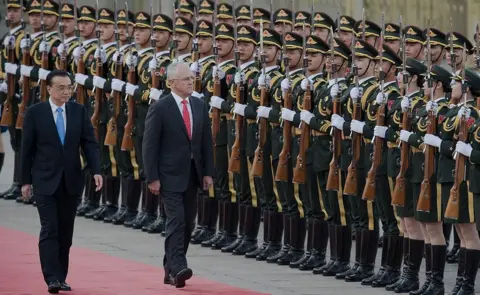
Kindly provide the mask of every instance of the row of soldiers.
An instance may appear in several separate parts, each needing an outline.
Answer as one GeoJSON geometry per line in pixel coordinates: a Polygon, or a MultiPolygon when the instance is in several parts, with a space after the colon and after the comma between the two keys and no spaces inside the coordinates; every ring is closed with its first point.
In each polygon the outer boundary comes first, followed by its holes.
{"type": "Polygon", "coordinates": [[[478,106],[475,97],[480,96],[480,76],[466,66],[468,58],[479,50],[466,37],[452,30],[446,34],[437,29],[389,23],[379,25],[364,18],[358,21],[349,16],[337,14],[336,20],[321,12],[294,11],[284,8],[272,10],[204,0],[197,4],[190,0],[179,0],[174,7],[174,15],[141,11],[135,14],[126,9],[113,9],[76,5],[48,0],[34,0],[26,4],[19,0],[7,0],[10,32],[4,39],[1,72],[5,81],[0,86],[3,98],[2,125],[9,127],[15,159],[13,187],[2,197],[20,201],[18,180],[22,117],[29,104],[47,100],[45,77],[54,68],[70,70],[76,86],[72,99],[85,105],[90,114],[100,148],[105,187],[101,192],[95,192],[91,176],[85,166],[85,195],[76,215],[157,233],[164,231],[165,213],[161,201],[148,191],[143,175],[142,140],[145,118],[150,104],[169,93],[166,69],[173,60],[189,62],[195,75],[194,94],[211,106],[211,119],[217,177],[212,191],[198,191],[198,225],[191,237],[191,243],[251,258],[376,287],[383,287],[396,293],[441,294],[445,293],[443,279],[450,225],[456,224],[458,271],[453,294],[473,294],[476,274],[480,263],[480,241],[477,229],[480,191],[475,181],[480,163],[480,124],[478,106]],[[379,241],[382,247],[380,269],[374,271],[379,241]],[[420,285],[419,269],[425,258],[426,280],[420,285]],[[23,11],[27,13],[32,33],[23,26],[23,11]],[[259,246],[257,237],[263,219],[263,242],[259,246]],[[352,235],[355,239],[355,258],[351,259],[352,235]],[[331,253],[327,262],[327,243],[331,253]]]}

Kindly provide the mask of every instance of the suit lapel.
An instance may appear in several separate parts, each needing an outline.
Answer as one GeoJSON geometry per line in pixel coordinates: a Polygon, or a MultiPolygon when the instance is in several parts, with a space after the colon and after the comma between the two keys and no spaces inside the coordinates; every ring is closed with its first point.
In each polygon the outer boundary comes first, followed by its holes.
{"type": "Polygon", "coordinates": [[[174,107],[173,108],[173,110],[171,112],[178,122],[185,135],[188,139],[188,135],[187,130],[185,124],[183,120],[183,117],[180,111],[176,102],[175,98],[170,93],[170,108],[174,107]]]}

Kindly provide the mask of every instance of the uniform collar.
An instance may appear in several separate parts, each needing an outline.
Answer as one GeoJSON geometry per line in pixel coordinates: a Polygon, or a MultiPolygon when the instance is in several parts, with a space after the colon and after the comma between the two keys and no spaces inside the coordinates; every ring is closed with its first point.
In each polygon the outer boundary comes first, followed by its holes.
{"type": "Polygon", "coordinates": [[[147,51],[152,50],[153,50],[153,47],[147,47],[149,48],[145,48],[138,51],[138,56],[140,56],[147,52],[147,51]]]}
{"type": "Polygon", "coordinates": [[[22,25],[20,25],[10,30],[10,34],[13,35],[17,32],[22,29],[22,25]]]}
{"type": "Polygon", "coordinates": [[[296,69],[292,71],[291,70],[289,74],[291,75],[295,74],[300,71],[304,69],[302,68],[298,68],[300,69],[296,69]]]}
{"type": "Polygon", "coordinates": [[[224,61],[218,65],[218,68],[220,68],[226,64],[233,61],[233,59],[228,60],[224,61]]]}
{"type": "Polygon", "coordinates": [[[73,37],[70,37],[64,40],[64,43],[67,44],[76,40],[77,40],[77,37],[75,36],[71,36],[73,37]]]}
{"type": "Polygon", "coordinates": [[[240,65],[240,70],[242,71],[249,66],[255,62],[255,60],[252,60],[250,61],[240,65]]]}
{"type": "Polygon", "coordinates": [[[43,34],[43,31],[39,31],[41,32],[37,32],[30,35],[31,40],[32,39],[35,39],[36,38],[42,34],[43,34]]]}
{"type": "Polygon", "coordinates": [[[95,37],[94,39],[92,39],[84,40],[82,43],[82,47],[84,47],[90,44],[90,43],[98,41],[95,37]]]}
{"type": "Polygon", "coordinates": [[[328,82],[328,85],[329,87],[335,84],[336,80],[335,82],[336,79],[338,83],[339,82],[345,80],[345,79],[343,76],[342,78],[332,79],[331,78],[328,82]]]}
{"type": "Polygon", "coordinates": [[[167,50],[163,51],[157,52],[155,56],[157,57],[157,58],[167,54],[169,53],[169,50],[167,50]]]}
{"type": "Polygon", "coordinates": [[[319,76],[323,76],[323,73],[321,72],[317,72],[319,73],[316,73],[312,75],[309,76],[308,79],[312,80],[319,76]]]}
{"type": "Polygon", "coordinates": [[[204,62],[206,60],[212,57],[213,57],[213,55],[209,55],[209,56],[204,57],[198,60],[198,64],[199,62],[200,64],[204,62]]]}
{"type": "Polygon", "coordinates": [[[265,72],[268,73],[279,68],[279,66],[275,65],[276,66],[272,66],[265,68],[265,72]]]}
{"type": "Polygon", "coordinates": [[[360,79],[358,83],[359,85],[365,83],[363,82],[367,82],[367,81],[374,78],[374,76],[370,76],[365,78],[360,79]]]}
{"type": "Polygon", "coordinates": [[[114,41],[106,44],[104,44],[102,45],[102,49],[105,50],[110,47],[116,44],[117,42],[114,41]]]}

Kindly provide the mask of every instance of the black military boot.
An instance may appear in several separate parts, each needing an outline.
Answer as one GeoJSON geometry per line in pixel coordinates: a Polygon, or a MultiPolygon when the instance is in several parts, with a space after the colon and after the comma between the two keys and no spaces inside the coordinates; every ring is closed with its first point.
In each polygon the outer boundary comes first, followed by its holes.
{"type": "MultiPolygon", "coordinates": [[[[105,217],[104,220],[105,223],[112,223],[114,219],[118,221],[116,222],[119,222],[123,215],[124,216],[126,209],[127,200],[128,186],[128,179],[125,177],[121,177],[120,181],[121,201],[121,205],[115,214],[105,217]]],[[[122,221],[121,221],[122,224],[124,222],[122,221]]]]}
{"type": "MultiPolygon", "coordinates": [[[[80,216],[85,216],[91,212],[95,211],[98,208],[100,199],[102,194],[102,191],[94,191],[96,190],[96,186],[95,181],[92,174],[89,178],[88,191],[88,199],[86,199],[85,200],[85,206],[79,209],[77,209],[77,215],[80,216]]],[[[87,192],[86,194],[85,193],[86,197],[87,198],[87,192]]]]}
{"type": "Polygon", "coordinates": [[[152,223],[144,225],[141,230],[150,234],[156,234],[164,232],[165,228],[166,216],[163,200],[160,195],[157,200],[158,204],[157,203],[157,208],[158,212],[157,217],[152,223]]]}
{"type": "Polygon", "coordinates": [[[221,252],[226,253],[232,253],[234,249],[235,249],[240,245],[243,240],[245,233],[245,227],[246,209],[246,205],[244,204],[238,204],[238,227],[239,233],[236,240],[232,243],[226,246],[221,249],[221,252]]]}
{"type": "Polygon", "coordinates": [[[218,202],[216,198],[211,197],[207,194],[203,194],[203,200],[202,219],[198,220],[201,225],[202,229],[196,236],[192,237],[191,242],[193,244],[200,244],[205,241],[207,241],[214,237],[216,230],[217,226],[218,212],[218,202]]]}
{"type": "Polygon", "coordinates": [[[328,224],[324,220],[318,219],[313,219],[311,225],[312,227],[311,232],[312,230],[311,252],[310,256],[307,261],[299,265],[299,269],[303,271],[308,270],[312,270],[316,268],[320,267],[326,264],[326,251],[328,240],[328,224]]]}
{"type": "MultiPolygon", "coordinates": [[[[261,246],[254,250],[249,252],[245,253],[245,257],[248,258],[255,258],[263,252],[267,248],[269,241],[268,236],[269,238],[269,225],[271,212],[267,210],[263,210],[262,215],[264,217],[260,218],[263,219],[263,242],[261,246]]],[[[267,258],[265,257],[264,261],[267,258]]],[[[262,211],[261,209],[258,210],[262,211]]]]}
{"type": "Polygon", "coordinates": [[[401,277],[394,283],[386,286],[385,289],[388,291],[393,291],[401,282],[404,278],[407,272],[408,263],[409,255],[409,248],[410,244],[409,239],[404,237],[403,240],[403,268],[401,277]]]}
{"type": "Polygon", "coordinates": [[[233,250],[233,255],[244,255],[247,253],[254,251],[258,248],[258,242],[257,238],[260,225],[261,213],[261,209],[257,207],[254,207],[248,204],[245,209],[245,214],[244,235],[242,241],[238,247],[233,250]]]}
{"type": "Polygon", "coordinates": [[[127,198],[127,206],[126,215],[123,224],[126,227],[132,227],[135,220],[139,214],[138,209],[139,204],[142,197],[142,180],[129,179],[129,183],[128,187],[129,187],[127,198]]]}
{"type": "MultiPolygon", "coordinates": [[[[290,244],[290,233],[291,235],[290,226],[290,216],[289,216],[285,214],[282,216],[283,230],[284,233],[283,238],[283,245],[281,248],[281,250],[276,252],[270,256],[269,255],[266,259],[267,263],[277,263],[278,260],[283,257],[287,255],[291,247],[290,244]]],[[[270,223],[270,227],[275,226],[275,224],[270,223]]]]}
{"type": "Polygon", "coordinates": [[[449,223],[444,223],[443,222],[442,227],[443,232],[447,247],[447,249],[449,248],[449,244],[450,240],[451,232],[453,228],[453,224],[449,223]]]}
{"type": "MultiPolygon", "coordinates": [[[[374,273],[370,276],[363,279],[361,284],[364,285],[372,285],[372,283],[381,277],[384,273],[386,269],[386,265],[388,250],[388,235],[383,235],[384,242],[382,242],[381,264],[377,273],[374,273]]],[[[371,238],[377,238],[377,240],[372,241],[372,244],[378,242],[378,235],[370,235],[371,238]]]]}
{"type": "Polygon", "coordinates": [[[361,234],[357,238],[356,242],[360,242],[361,246],[359,264],[356,271],[352,274],[345,277],[345,282],[362,282],[362,286],[364,284],[364,280],[369,278],[374,275],[373,270],[374,270],[375,260],[378,248],[371,245],[376,245],[378,240],[378,232],[364,229],[361,234]]]}
{"type": "Polygon", "coordinates": [[[18,163],[17,154],[20,154],[16,152],[14,154],[14,166],[12,178],[12,183],[9,189],[8,189],[0,194],[1,198],[8,200],[15,200],[19,203],[23,203],[23,199],[21,195],[17,196],[14,193],[15,189],[17,188],[19,184],[17,180],[19,171],[18,167],[19,163],[18,163]]]}
{"type": "Polygon", "coordinates": [[[425,244],[424,248],[425,266],[425,280],[422,286],[417,290],[410,292],[411,295],[421,295],[425,293],[429,286],[431,282],[432,268],[432,245],[430,244],[425,244]]]}
{"type": "Polygon", "coordinates": [[[302,258],[305,252],[305,247],[304,249],[306,234],[306,219],[298,216],[290,217],[290,248],[286,256],[280,257],[277,261],[277,265],[290,265],[290,263],[295,262],[302,258]]]}
{"type": "Polygon", "coordinates": [[[105,220],[105,219],[113,216],[117,212],[118,208],[118,202],[120,190],[120,179],[117,177],[113,177],[107,176],[105,179],[103,195],[104,193],[106,196],[106,205],[103,210],[94,215],[93,219],[96,220],[105,220]]]}
{"type": "Polygon", "coordinates": [[[23,200],[21,191],[20,176],[21,171],[20,166],[20,152],[15,152],[14,155],[14,165],[13,178],[14,186],[12,190],[7,193],[4,197],[4,199],[11,200],[17,200],[20,198],[24,204],[32,204],[32,202],[30,198],[23,200]]]}
{"type": "MultiPolygon", "coordinates": [[[[446,249],[447,249],[446,245],[432,245],[432,270],[431,279],[428,289],[421,295],[443,295],[445,292],[443,277],[444,277],[444,271],[446,260],[446,249]]],[[[477,267],[478,270],[478,264],[477,267]]]]}
{"type": "Polygon", "coordinates": [[[402,261],[403,251],[403,237],[390,235],[388,238],[388,251],[386,261],[386,269],[382,276],[376,280],[372,282],[372,287],[385,287],[397,281],[400,277],[400,270],[402,261]]]}
{"type": "Polygon", "coordinates": [[[480,263],[480,251],[478,250],[466,249],[465,258],[465,269],[463,279],[463,283],[461,288],[457,295],[471,295],[475,294],[475,282],[480,263]]]}
{"type": "Polygon", "coordinates": [[[141,211],[138,211],[138,209],[137,209],[137,213],[134,219],[125,223],[124,222],[124,226],[130,227],[134,228],[133,227],[134,224],[138,224],[142,222],[146,215],[146,210],[147,200],[146,191],[144,190],[143,181],[141,182],[140,199],[139,203],[141,203],[141,211]]]}
{"type": "Polygon", "coordinates": [[[344,272],[336,274],[336,278],[339,279],[343,279],[354,274],[358,268],[360,264],[361,256],[361,245],[362,233],[362,229],[355,229],[353,236],[356,238],[351,240],[355,240],[355,262],[353,266],[351,268],[344,272]]]}
{"type": "Polygon", "coordinates": [[[238,216],[238,203],[233,203],[229,201],[225,202],[224,209],[223,221],[224,225],[224,232],[221,238],[212,244],[211,247],[212,250],[218,250],[229,245],[234,242],[237,238],[238,216]]]}
{"type": "Polygon", "coordinates": [[[454,235],[454,241],[453,246],[447,255],[447,262],[451,264],[457,263],[458,261],[459,252],[460,246],[460,239],[457,232],[456,228],[453,229],[454,235]]]}
{"type": "Polygon", "coordinates": [[[158,203],[160,196],[155,195],[149,190],[147,182],[142,182],[142,195],[144,195],[145,205],[143,210],[144,214],[139,220],[135,220],[132,226],[133,229],[141,229],[145,226],[151,224],[155,221],[157,217],[157,213],[158,203]]]}
{"type": "Polygon", "coordinates": [[[201,242],[201,246],[204,247],[210,247],[224,236],[224,223],[225,205],[225,201],[223,200],[218,200],[217,204],[218,206],[218,230],[217,232],[211,239],[201,242]]]}
{"type": "Polygon", "coordinates": [[[323,271],[327,269],[332,267],[336,260],[338,259],[336,241],[337,241],[336,236],[336,225],[332,223],[331,223],[329,224],[328,225],[328,232],[330,248],[330,259],[328,263],[324,265],[317,267],[313,269],[313,274],[323,274],[323,271]]]}
{"type": "Polygon", "coordinates": [[[192,240],[202,231],[203,227],[202,223],[203,217],[203,210],[204,194],[203,190],[199,189],[197,192],[197,223],[196,227],[192,233],[192,235],[191,240],[192,240]]]}
{"type": "Polygon", "coordinates": [[[407,293],[419,289],[419,271],[423,257],[424,249],[424,240],[419,240],[409,239],[410,244],[409,247],[409,254],[408,265],[405,271],[404,279],[398,284],[394,290],[395,293],[407,293]]]}
{"type": "Polygon", "coordinates": [[[459,256],[457,272],[456,282],[452,290],[449,294],[450,295],[457,295],[460,290],[462,287],[463,283],[463,279],[465,271],[466,260],[466,248],[461,247],[459,250],[459,256]]]}
{"type": "Polygon", "coordinates": [[[299,260],[291,262],[289,265],[291,268],[299,268],[300,266],[308,261],[310,257],[312,252],[313,236],[313,219],[309,218],[310,219],[306,219],[307,223],[306,228],[306,238],[307,242],[306,251],[304,251],[304,254],[299,260]]]}
{"type": "MultiPolygon", "coordinates": [[[[5,191],[1,193],[0,194],[0,198],[9,200],[10,198],[8,197],[10,194],[14,189],[17,185],[15,182],[15,164],[14,167],[14,172],[12,176],[12,183],[10,187],[5,191]]],[[[20,202],[22,202],[21,200],[20,202]]]]}
{"type": "Polygon", "coordinates": [[[77,206],[76,215],[77,216],[84,216],[87,209],[89,197],[90,189],[90,179],[91,175],[89,172],[85,172],[85,178],[83,199],[81,203],[77,206]]]}
{"type": "Polygon", "coordinates": [[[93,219],[95,215],[99,214],[105,210],[106,210],[107,186],[108,176],[104,175],[102,175],[103,183],[104,184],[102,188],[99,192],[95,192],[96,195],[97,193],[100,197],[99,202],[99,206],[96,208],[85,213],[84,217],[88,219],[93,219]]]}
{"type": "Polygon", "coordinates": [[[350,265],[350,254],[352,242],[351,235],[352,235],[350,225],[346,226],[336,225],[335,230],[337,239],[336,243],[337,249],[337,259],[333,265],[323,271],[323,276],[336,276],[336,274],[341,273],[346,271],[350,268],[349,263],[350,265]]]}

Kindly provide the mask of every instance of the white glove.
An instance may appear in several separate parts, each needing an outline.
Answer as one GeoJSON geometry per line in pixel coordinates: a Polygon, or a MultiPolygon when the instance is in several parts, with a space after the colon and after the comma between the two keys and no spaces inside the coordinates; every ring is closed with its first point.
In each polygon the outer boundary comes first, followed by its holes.
{"type": "Polygon", "coordinates": [[[133,96],[135,91],[138,87],[138,85],[134,85],[129,83],[127,83],[125,93],[131,96],[133,96]]]}
{"type": "Polygon", "coordinates": [[[300,119],[308,125],[310,125],[310,120],[316,116],[312,113],[308,111],[304,110],[302,110],[300,114],[300,119]]]}
{"type": "Polygon", "coordinates": [[[442,140],[437,136],[430,134],[426,134],[424,137],[424,142],[425,144],[439,148],[440,148],[442,140]]]}
{"type": "Polygon", "coordinates": [[[76,73],[78,74],[75,74],[75,82],[81,85],[84,85],[86,80],[88,77],[89,76],[80,73],[76,73]]]}
{"type": "Polygon", "coordinates": [[[338,129],[339,130],[343,130],[343,126],[345,122],[344,118],[340,116],[337,114],[333,114],[331,118],[331,125],[338,129]]]}
{"type": "Polygon", "coordinates": [[[130,54],[126,59],[126,63],[129,68],[134,67],[136,67],[138,63],[138,57],[135,55],[130,54]]]}
{"type": "Polygon", "coordinates": [[[111,85],[112,89],[118,92],[122,92],[123,88],[123,87],[125,84],[125,82],[121,80],[114,78],[112,81],[111,85]]]}
{"type": "Polygon", "coordinates": [[[48,52],[49,54],[50,50],[50,47],[48,43],[43,41],[40,44],[39,48],[39,52],[48,52]]]}
{"type": "Polygon", "coordinates": [[[30,76],[32,69],[33,71],[33,66],[31,66],[21,65],[21,70],[20,68],[21,76],[31,77],[30,76]]]}
{"type": "Polygon", "coordinates": [[[239,115],[243,117],[245,112],[246,105],[245,104],[235,103],[233,111],[235,115],[236,114],[239,115]]]}
{"type": "Polygon", "coordinates": [[[281,88],[283,92],[285,92],[289,90],[291,86],[290,80],[288,78],[284,78],[281,83],[281,88]]]}
{"type": "Polygon", "coordinates": [[[261,74],[258,79],[258,85],[261,86],[265,86],[266,84],[266,79],[264,74],[261,74]]]}
{"type": "Polygon", "coordinates": [[[9,62],[5,63],[5,72],[9,74],[15,75],[17,71],[18,67],[18,65],[16,65],[18,64],[8,63],[9,62]]]}
{"type": "Polygon", "coordinates": [[[190,95],[193,96],[194,96],[201,99],[204,97],[204,94],[196,92],[197,91],[192,91],[194,92],[190,95]]]}
{"type": "Polygon", "coordinates": [[[5,93],[9,92],[8,91],[8,85],[4,80],[1,84],[0,82],[0,92],[5,93]]]}
{"type": "Polygon", "coordinates": [[[281,116],[283,120],[284,120],[292,122],[296,113],[296,112],[286,108],[282,108],[281,116]]]}
{"type": "Polygon", "coordinates": [[[82,46],[81,48],[80,46],[75,48],[72,54],[74,59],[75,64],[78,64],[78,60],[79,60],[81,55],[85,53],[85,51],[82,46]]]}
{"type": "Polygon", "coordinates": [[[271,107],[259,106],[257,110],[257,115],[258,117],[267,118],[267,119],[269,118],[269,114],[272,109],[271,107]]]}
{"type": "Polygon", "coordinates": [[[387,101],[388,95],[388,94],[380,92],[379,92],[376,97],[376,102],[378,105],[383,104],[387,101]]]}
{"type": "Polygon", "coordinates": [[[356,120],[352,120],[351,123],[351,130],[357,133],[362,134],[363,134],[363,127],[365,126],[365,122],[360,121],[356,120]]]}
{"type": "Polygon", "coordinates": [[[215,108],[217,109],[221,109],[221,106],[224,101],[224,99],[220,97],[216,96],[212,96],[210,100],[210,106],[215,108]]]}
{"type": "MultiPolygon", "coordinates": [[[[58,55],[63,55],[63,53],[65,50],[65,48],[64,43],[62,43],[57,47],[57,51],[58,55]]],[[[68,49],[68,43],[67,45],[67,51],[68,49]]]]}
{"type": "Polygon", "coordinates": [[[190,65],[190,70],[194,73],[200,72],[201,68],[201,65],[197,62],[195,62],[190,65]]]}
{"type": "Polygon", "coordinates": [[[458,112],[457,114],[457,118],[458,116],[459,118],[463,116],[464,114],[465,118],[465,119],[469,119],[469,118],[471,114],[471,109],[467,107],[463,106],[462,106],[458,112]]]}
{"type": "Polygon", "coordinates": [[[30,38],[26,39],[28,38],[23,38],[21,41],[20,45],[21,49],[23,49],[27,47],[30,47],[31,43],[31,39],[30,38]]]}
{"type": "Polygon", "coordinates": [[[106,51],[103,49],[99,49],[98,47],[95,51],[94,56],[95,59],[100,58],[101,58],[102,63],[105,63],[107,60],[106,51]]]}
{"type": "Polygon", "coordinates": [[[213,66],[213,70],[212,68],[213,73],[213,77],[217,77],[217,74],[220,80],[224,78],[225,77],[225,73],[221,68],[217,68],[217,66],[213,66]]]}
{"type": "Polygon", "coordinates": [[[385,138],[386,130],[387,132],[388,127],[384,126],[375,126],[374,129],[374,136],[376,137],[385,138]]]}
{"type": "MultiPolygon", "coordinates": [[[[113,62],[117,62],[117,61],[119,57],[120,54],[120,63],[123,63],[124,59],[124,55],[120,53],[117,51],[116,51],[113,56],[113,62]]],[[[152,60],[154,60],[153,58],[152,60]]]]}
{"type": "Polygon", "coordinates": [[[99,76],[94,76],[93,79],[93,84],[96,88],[103,89],[104,87],[104,85],[106,81],[105,79],[99,76]]]}
{"type": "Polygon", "coordinates": [[[401,130],[400,133],[400,140],[404,142],[408,142],[409,138],[413,133],[409,131],[405,130],[401,130]]]}
{"type": "Polygon", "coordinates": [[[331,87],[330,92],[330,96],[333,98],[337,97],[339,93],[339,88],[338,84],[335,84],[331,87]]]}
{"type": "Polygon", "coordinates": [[[455,151],[467,157],[470,157],[473,149],[471,145],[461,141],[458,141],[456,145],[456,147],[455,151]]]}
{"type": "Polygon", "coordinates": [[[301,83],[301,86],[302,90],[306,91],[307,90],[307,86],[308,84],[310,86],[310,90],[313,91],[313,81],[310,79],[304,78],[301,83]]]}
{"type": "Polygon", "coordinates": [[[15,36],[11,36],[13,35],[9,36],[6,36],[4,39],[3,43],[4,47],[9,48],[11,44],[15,44],[15,36]],[[11,41],[12,39],[13,43],[9,41],[11,41]]]}
{"type": "Polygon", "coordinates": [[[235,84],[241,84],[245,83],[245,74],[242,72],[237,72],[234,77],[235,84]]]}
{"type": "Polygon", "coordinates": [[[426,111],[428,112],[432,111],[435,116],[437,115],[438,111],[438,105],[437,103],[432,101],[428,101],[427,105],[426,106],[426,111]]]}
{"type": "Polygon", "coordinates": [[[163,90],[159,90],[155,88],[151,88],[150,91],[149,97],[150,101],[156,101],[160,98],[163,93],[163,90]]]}
{"type": "Polygon", "coordinates": [[[40,68],[39,71],[39,79],[42,80],[46,80],[46,78],[50,72],[50,71],[40,68]]]}
{"type": "Polygon", "coordinates": [[[404,96],[401,102],[401,106],[402,112],[406,112],[410,107],[410,101],[409,97],[405,96],[404,96]]]}
{"type": "Polygon", "coordinates": [[[354,100],[356,100],[361,97],[361,92],[363,92],[362,88],[353,87],[350,92],[350,97],[354,100]]]}

